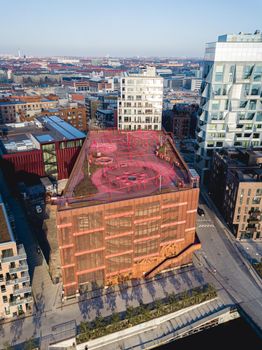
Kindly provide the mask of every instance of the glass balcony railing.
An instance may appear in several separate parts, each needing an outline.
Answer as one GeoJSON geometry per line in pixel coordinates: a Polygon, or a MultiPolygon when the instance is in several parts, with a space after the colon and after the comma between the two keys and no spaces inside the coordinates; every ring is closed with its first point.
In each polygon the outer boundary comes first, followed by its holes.
{"type": "Polygon", "coordinates": [[[14,300],[10,300],[9,302],[10,306],[14,306],[26,303],[30,303],[33,302],[33,297],[31,296],[24,298],[18,298],[14,300]]]}
{"type": "Polygon", "coordinates": [[[25,273],[25,275],[23,277],[17,278],[6,280],[6,285],[10,285],[22,283],[31,281],[30,280],[30,277],[28,273],[25,273]]]}
{"type": "Polygon", "coordinates": [[[26,264],[24,264],[17,267],[8,269],[10,270],[9,271],[10,274],[19,272],[28,271],[28,265],[26,264]]]}
{"type": "Polygon", "coordinates": [[[13,291],[13,295],[15,296],[27,293],[31,293],[31,287],[27,286],[28,287],[23,287],[18,289],[14,289],[13,291]]]}
{"type": "Polygon", "coordinates": [[[22,244],[17,246],[17,255],[12,256],[2,257],[2,263],[6,263],[15,261],[24,260],[28,257],[27,256],[23,245],[22,244]]]}

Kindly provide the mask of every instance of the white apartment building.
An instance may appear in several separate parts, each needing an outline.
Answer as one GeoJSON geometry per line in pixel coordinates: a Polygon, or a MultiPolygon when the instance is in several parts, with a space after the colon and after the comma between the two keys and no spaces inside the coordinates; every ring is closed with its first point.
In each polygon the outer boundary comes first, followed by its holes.
{"type": "Polygon", "coordinates": [[[200,78],[192,78],[191,81],[191,91],[194,92],[199,92],[201,87],[202,81],[202,79],[200,78]]]}
{"type": "Polygon", "coordinates": [[[27,257],[23,245],[17,245],[14,239],[12,230],[4,203],[2,201],[0,195],[0,319],[15,317],[26,313],[32,309],[33,301],[31,294],[30,277],[28,272],[27,257]]]}
{"type": "Polygon", "coordinates": [[[120,97],[118,100],[118,129],[123,130],[161,130],[162,116],[163,92],[163,78],[157,75],[155,67],[151,67],[147,66],[147,68],[139,74],[127,74],[121,78],[120,85],[120,97]]]}
{"type": "Polygon", "coordinates": [[[223,35],[218,37],[218,41],[206,44],[205,59],[201,92],[200,114],[198,120],[198,124],[196,133],[197,139],[195,166],[201,176],[202,183],[208,181],[210,165],[212,158],[213,150],[225,147],[252,147],[254,148],[262,146],[262,35],[258,30],[253,34],[243,34],[245,33],[223,35]]]}

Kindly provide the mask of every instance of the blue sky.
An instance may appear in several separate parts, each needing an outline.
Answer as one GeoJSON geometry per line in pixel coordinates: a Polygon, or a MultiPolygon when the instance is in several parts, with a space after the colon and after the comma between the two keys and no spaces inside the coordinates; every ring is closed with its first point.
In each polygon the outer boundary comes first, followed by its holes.
{"type": "Polygon", "coordinates": [[[32,55],[72,55],[95,56],[99,55],[124,56],[189,56],[199,57],[203,56],[205,43],[216,40],[219,34],[243,31],[252,32],[257,29],[262,30],[262,0],[256,0],[162,0],[4,0],[0,0],[0,53],[17,53],[19,48],[23,54],[32,55]]]}

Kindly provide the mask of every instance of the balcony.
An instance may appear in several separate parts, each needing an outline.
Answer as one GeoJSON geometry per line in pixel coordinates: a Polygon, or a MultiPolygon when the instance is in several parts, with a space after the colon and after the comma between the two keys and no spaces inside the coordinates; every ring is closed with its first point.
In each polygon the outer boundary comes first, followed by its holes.
{"type": "Polygon", "coordinates": [[[30,282],[30,277],[28,273],[27,272],[24,274],[26,275],[20,278],[18,278],[6,280],[6,285],[10,285],[22,283],[26,282],[30,282]]]}
{"type": "Polygon", "coordinates": [[[21,272],[25,271],[24,272],[28,271],[28,265],[26,264],[24,264],[17,267],[8,269],[10,274],[14,273],[21,272]]]}
{"type": "Polygon", "coordinates": [[[31,293],[31,287],[27,286],[29,287],[23,287],[18,289],[14,289],[13,291],[13,295],[15,296],[27,293],[31,293]]]}
{"type": "Polygon", "coordinates": [[[17,246],[17,252],[18,254],[13,256],[3,257],[2,258],[2,263],[15,262],[13,261],[26,260],[27,258],[27,256],[23,245],[22,244],[17,246]]]}
{"type": "Polygon", "coordinates": [[[253,218],[248,218],[247,220],[248,224],[253,225],[255,225],[259,223],[260,221],[260,219],[255,217],[251,217],[253,218]]]}
{"type": "Polygon", "coordinates": [[[21,305],[19,304],[29,303],[33,302],[33,298],[34,297],[30,296],[26,298],[17,298],[16,300],[10,301],[9,300],[9,305],[12,306],[21,305]]]}

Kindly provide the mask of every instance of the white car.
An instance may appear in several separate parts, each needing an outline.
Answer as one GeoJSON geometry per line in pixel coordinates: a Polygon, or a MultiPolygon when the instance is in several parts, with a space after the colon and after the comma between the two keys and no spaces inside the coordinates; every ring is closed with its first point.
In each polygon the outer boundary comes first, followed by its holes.
{"type": "Polygon", "coordinates": [[[39,214],[42,213],[42,209],[40,205],[36,205],[35,210],[36,208],[36,212],[39,214]]]}

